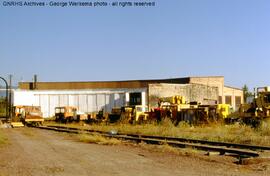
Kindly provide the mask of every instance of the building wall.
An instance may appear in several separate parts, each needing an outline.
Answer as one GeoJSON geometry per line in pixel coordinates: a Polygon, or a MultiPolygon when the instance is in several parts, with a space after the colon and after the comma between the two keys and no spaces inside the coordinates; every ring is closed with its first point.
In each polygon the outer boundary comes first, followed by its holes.
{"type": "Polygon", "coordinates": [[[231,104],[231,106],[232,106],[234,110],[236,110],[240,107],[238,106],[243,103],[243,91],[240,89],[233,88],[231,87],[225,86],[224,89],[224,96],[225,102],[223,102],[227,104],[231,104]],[[227,103],[226,101],[227,99],[227,103]]]}
{"type": "Polygon", "coordinates": [[[186,97],[187,101],[197,101],[203,104],[209,104],[209,102],[218,101],[218,103],[223,103],[230,102],[234,109],[237,109],[239,102],[243,103],[243,92],[239,89],[224,86],[224,76],[211,76],[209,77],[192,77],[168,79],[144,80],[122,81],[89,82],[35,82],[35,90],[31,90],[34,83],[30,82],[23,82],[19,83],[20,90],[25,92],[21,94],[19,93],[13,98],[17,100],[14,104],[18,103],[21,105],[40,105],[45,113],[46,116],[51,116],[54,111],[54,106],[66,106],[71,105],[79,107],[79,111],[88,112],[97,111],[103,108],[105,112],[109,112],[113,106],[128,105],[129,101],[129,92],[142,92],[142,104],[147,106],[149,101],[150,106],[157,104],[158,100],[158,97],[165,97],[177,95],[182,95],[186,97]],[[119,103],[123,100],[124,98],[124,103],[119,103]]]}
{"type": "Polygon", "coordinates": [[[232,108],[235,110],[237,110],[238,109],[240,104],[243,103],[243,92],[241,89],[230,87],[224,85],[224,77],[222,76],[215,76],[211,77],[191,77],[190,79],[190,83],[203,84],[209,86],[213,86],[218,87],[219,100],[218,103],[222,103],[231,104],[232,108]]]}
{"type": "MultiPolygon", "coordinates": [[[[59,90],[51,91],[40,91],[14,90],[14,105],[22,105],[37,106],[41,106],[42,114],[43,112],[43,117],[52,117],[54,114],[54,108],[60,106],[73,106],[77,107],[80,112],[90,113],[93,112],[97,112],[102,109],[105,113],[109,113],[113,107],[120,107],[128,104],[128,100],[126,94],[133,92],[141,92],[143,97],[142,96],[142,100],[147,100],[146,96],[147,88],[142,88],[138,89],[121,89],[87,90],[73,90],[63,91],[59,90]]],[[[147,104],[147,102],[142,102],[143,104],[147,104]]]]}
{"type": "Polygon", "coordinates": [[[161,83],[163,84],[149,84],[149,91],[148,89],[149,95],[149,104],[150,108],[155,107],[157,107],[158,99],[164,97],[169,97],[177,95],[184,96],[187,102],[191,102],[196,101],[202,104],[210,104],[217,101],[218,99],[218,88],[216,87],[212,87],[204,85],[198,84],[165,84],[161,83]]]}
{"type": "MultiPolygon", "coordinates": [[[[195,84],[193,83],[197,84],[201,84],[209,86],[218,87],[218,92],[219,96],[223,97],[224,87],[224,77],[222,76],[215,76],[211,77],[191,77],[190,79],[190,83],[195,84]]],[[[224,101],[223,98],[222,101],[224,101]]]]}

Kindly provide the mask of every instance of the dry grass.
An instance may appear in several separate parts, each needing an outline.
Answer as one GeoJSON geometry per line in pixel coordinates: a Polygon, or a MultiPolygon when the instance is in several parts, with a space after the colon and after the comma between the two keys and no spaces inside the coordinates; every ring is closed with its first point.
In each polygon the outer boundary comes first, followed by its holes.
{"type": "Polygon", "coordinates": [[[200,151],[195,149],[189,148],[180,148],[182,149],[174,147],[173,147],[167,144],[159,145],[155,145],[140,143],[139,145],[143,148],[148,150],[150,151],[165,153],[172,153],[177,155],[186,156],[194,156],[198,155],[200,151]]]}
{"type": "Polygon", "coordinates": [[[261,145],[266,145],[270,146],[270,126],[264,122],[261,127],[257,129],[254,129],[248,126],[238,124],[230,125],[215,124],[202,126],[191,126],[185,123],[181,123],[177,126],[174,126],[170,121],[166,120],[160,124],[145,124],[141,125],[119,124],[108,124],[110,125],[103,124],[83,125],[73,124],[61,125],[65,126],[74,127],[85,129],[90,129],[104,131],[109,132],[107,131],[114,130],[124,133],[130,133],[150,135],[170,136],[197,139],[207,140],[214,141],[229,142],[246,144],[261,145]]]}
{"type": "Polygon", "coordinates": [[[117,145],[121,143],[121,141],[113,138],[107,138],[100,135],[92,135],[84,134],[80,134],[78,137],[81,142],[92,143],[100,144],[105,145],[117,145]]]}
{"type": "Polygon", "coordinates": [[[8,140],[6,136],[3,134],[1,130],[0,131],[0,146],[6,144],[7,144],[8,140]]]}
{"type": "Polygon", "coordinates": [[[49,173],[54,175],[55,174],[59,173],[64,172],[64,168],[60,167],[55,167],[57,166],[53,167],[45,166],[44,170],[45,170],[46,173],[49,173]]]}

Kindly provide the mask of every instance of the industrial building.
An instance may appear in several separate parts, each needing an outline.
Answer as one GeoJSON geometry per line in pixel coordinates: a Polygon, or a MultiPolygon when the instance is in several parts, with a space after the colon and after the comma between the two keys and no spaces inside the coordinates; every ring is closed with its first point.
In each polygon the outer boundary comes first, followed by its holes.
{"type": "Polygon", "coordinates": [[[143,80],[119,81],[78,82],[20,82],[18,89],[14,90],[13,103],[15,105],[27,105],[40,106],[43,113],[43,117],[52,117],[54,114],[54,108],[60,106],[73,106],[77,107],[79,111],[87,113],[96,112],[102,110],[106,113],[109,113],[113,107],[119,107],[127,105],[134,105],[136,104],[147,105],[151,108],[156,107],[159,98],[177,95],[185,96],[187,102],[197,101],[201,104],[205,104],[224,103],[229,104],[236,110],[242,102],[243,104],[243,91],[240,89],[227,86],[224,85],[224,76],[211,76],[209,77],[191,77],[167,79],[143,80]]]}

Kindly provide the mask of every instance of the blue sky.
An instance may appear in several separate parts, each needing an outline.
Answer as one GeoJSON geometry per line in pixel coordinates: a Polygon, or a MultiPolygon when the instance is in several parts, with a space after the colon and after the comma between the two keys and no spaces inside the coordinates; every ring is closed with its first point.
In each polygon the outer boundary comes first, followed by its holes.
{"type": "Polygon", "coordinates": [[[245,83],[250,87],[270,85],[270,59],[270,1],[262,0],[152,0],[156,2],[156,7],[140,8],[130,7],[122,8],[104,7],[96,8],[70,7],[66,8],[56,7],[3,7],[1,0],[0,11],[0,75],[5,77],[9,74],[14,74],[14,80],[31,81],[33,74],[37,74],[39,81],[80,81],[113,80],[148,79],[193,76],[202,76],[221,75],[225,76],[225,84],[241,88],[245,83]]]}

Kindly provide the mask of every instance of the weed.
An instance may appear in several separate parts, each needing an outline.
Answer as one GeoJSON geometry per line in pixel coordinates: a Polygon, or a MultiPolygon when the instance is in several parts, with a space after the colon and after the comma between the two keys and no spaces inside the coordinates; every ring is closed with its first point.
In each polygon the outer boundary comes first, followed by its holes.
{"type": "Polygon", "coordinates": [[[187,148],[176,148],[171,146],[167,144],[159,145],[151,145],[147,144],[147,145],[143,143],[138,144],[143,148],[148,150],[151,151],[165,153],[171,153],[183,156],[193,156],[197,155],[200,151],[196,150],[197,149],[187,148]]]}
{"type": "Polygon", "coordinates": [[[58,167],[53,167],[45,166],[45,168],[44,168],[47,174],[48,173],[53,174],[60,173],[64,171],[64,168],[58,167]]]}
{"type": "Polygon", "coordinates": [[[121,143],[121,141],[113,138],[106,138],[100,135],[94,135],[80,134],[78,137],[80,141],[88,143],[95,143],[105,145],[116,145],[121,143]]]}
{"type": "Polygon", "coordinates": [[[261,125],[258,129],[258,132],[263,136],[270,136],[270,128],[269,123],[264,122],[263,121],[261,125]]]}

